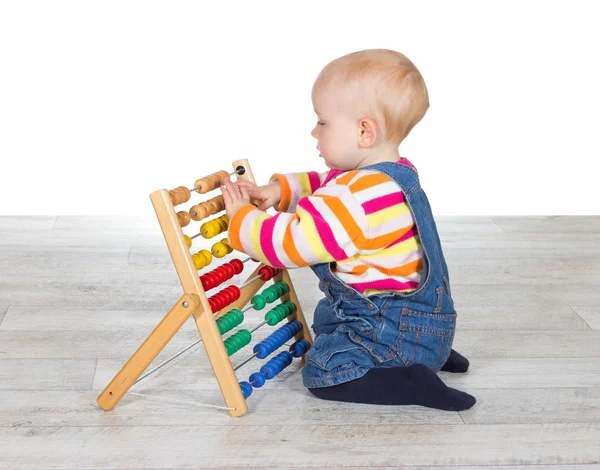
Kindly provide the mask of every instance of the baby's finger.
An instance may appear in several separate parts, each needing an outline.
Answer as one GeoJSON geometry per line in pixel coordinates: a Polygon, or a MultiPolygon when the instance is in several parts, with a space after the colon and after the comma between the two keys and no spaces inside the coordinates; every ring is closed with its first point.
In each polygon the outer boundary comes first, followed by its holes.
{"type": "Polygon", "coordinates": [[[239,187],[242,198],[246,200],[249,200],[250,198],[248,195],[248,193],[246,188],[247,187],[241,186],[239,187]]]}
{"type": "Polygon", "coordinates": [[[236,201],[238,198],[239,194],[237,189],[228,177],[224,181],[224,183],[225,187],[229,193],[232,202],[236,201]]]}
{"type": "Polygon", "coordinates": [[[257,186],[256,184],[249,181],[243,180],[238,180],[237,182],[236,180],[236,185],[240,186],[240,187],[244,186],[248,188],[252,187],[256,188],[257,186]]]}
{"type": "Polygon", "coordinates": [[[220,188],[222,193],[225,205],[227,205],[231,204],[232,201],[229,192],[225,186],[221,186],[220,188]]]}

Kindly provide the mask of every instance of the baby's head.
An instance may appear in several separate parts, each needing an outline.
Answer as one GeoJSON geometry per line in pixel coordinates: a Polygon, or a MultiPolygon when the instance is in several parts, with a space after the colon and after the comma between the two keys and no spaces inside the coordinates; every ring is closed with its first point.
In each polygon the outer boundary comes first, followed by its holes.
{"type": "Polygon", "coordinates": [[[404,55],[396,51],[380,49],[355,52],[339,58],[326,65],[317,78],[312,91],[312,99],[318,122],[311,134],[318,139],[318,148],[328,167],[343,170],[353,169],[382,161],[394,161],[398,159],[398,147],[412,129],[424,116],[429,106],[428,92],[424,80],[416,66],[404,55]]]}

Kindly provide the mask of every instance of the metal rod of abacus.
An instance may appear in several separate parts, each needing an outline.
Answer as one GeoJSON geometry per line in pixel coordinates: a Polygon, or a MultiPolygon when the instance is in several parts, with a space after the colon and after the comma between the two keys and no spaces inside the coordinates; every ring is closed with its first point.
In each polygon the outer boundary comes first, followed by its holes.
{"type": "Polygon", "coordinates": [[[205,233],[207,233],[207,231],[202,231],[198,233],[197,234],[190,237],[190,239],[192,239],[196,238],[201,235],[205,233]]]}
{"type": "Polygon", "coordinates": [[[240,290],[245,287],[259,279],[261,279],[261,276],[259,275],[257,276],[256,276],[252,279],[248,281],[244,284],[239,287],[240,290]]]}
{"type": "Polygon", "coordinates": [[[247,363],[255,357],[257,356],[258,352],[256,353],[245,360],[233,369],[235,371],[247,363]]]}
{"type": "Polygon", "coordinates": [[[266,324],[267,324],[267,321],[266,320],[264,321],[253,329],[248,332],[252,333],[260,328],[266,324]]]}
{"type": "Polygon", "coordinates": [[[195,342],[177,353],[170,358],[165,361],[149,371],[140,377],[136,381],[133,385],[134,385],[158,370],[170,362],[202,341],[202,339],[200,339],[195,342]]]}

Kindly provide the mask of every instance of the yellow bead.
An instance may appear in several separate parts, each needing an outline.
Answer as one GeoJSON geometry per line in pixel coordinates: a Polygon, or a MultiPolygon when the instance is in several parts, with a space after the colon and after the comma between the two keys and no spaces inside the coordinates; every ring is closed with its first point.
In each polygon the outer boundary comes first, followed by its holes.
{"type": "Polygon", "coordinates": [[[188,248],[191,248],[192,244],[192,240],[189,236],[185,235],[184,234],[184,238],[186,242],[188,248]]]}
{"type": "Polygon", "coordinates": [[[205,261],[205,257],[203,256],[199,256],[199,252],[191,256],[197,270],[199,270],[206,266],[205,261]]]}
{"type": "Polygon", "coordinates": [[[232,252],[233,250],[233,249],[230,244],[228,238],[224,238],[219,242],[225,245],[227,249],[227,252],[228,254],[232,252]]]}
{"type": "Polygon", "coordinates": [[[206,232],[201,235],[205,238],[211,238],[219,234],[219,226],[214,222],[216,221],[212,221],[202,224],[200,232],[206,232]]]}
{"type": "Polygon", "coordinates": [[[206,257],[206,262],[205,266],[208,266],[212,261],[212,255],[210,251],[206,250],[202,250],[198,253],[204,255],[205,259],[206,257]]]}
{"type": "Polygon", "coordinates": [[[215,257],[220,258],[224,257],[228,252],[227,246],[223,243],[219,242],[212,246],[212,253],[215,257]]]}

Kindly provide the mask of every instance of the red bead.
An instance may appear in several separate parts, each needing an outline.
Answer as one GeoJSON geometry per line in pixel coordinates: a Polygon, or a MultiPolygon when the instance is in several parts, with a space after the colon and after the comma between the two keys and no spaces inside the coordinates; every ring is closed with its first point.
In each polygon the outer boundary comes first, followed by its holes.
{"type": "Polygon", "coordinates": [[[216,273],[212,273],[211,277],[212,277],[214,284],[215,287],[221,284],[222,281],[221,281],[219,277],[216,273]]]}
{"type": "Polygon", "coordinates": [[[235,274],[235,270],[233,266],[229,263],[228,263],[224,265],[224,268],[227,274],[227,279],[231,279],[234,275],[235,274]]]}
{"type": "Polygon", "coordinates": [[[243,271],[244,267],[242,262],[238,259],[233,259],[228,263],[233,267],[235,275],[236,274],[240,274],[243,271]]]}
{"type": "Polygon", "coordinates": [[[227,299],[223,292],[221,292],[218,294],[219,296],[218,300],[219,304],[219,310],[223,309],[227,304],[227,299]]]}
{"type": "Polygon", "coordinates": [[[252,258],[250,259],[255,262],[261,262],[259,260],[252,258]]]}
{"type": "Polygon", "coordinates": [[[208,302],[213,313],[216,312],[216,304],[213,298],[212,297],[208,299],[208,302]]]}
{"type": "Polygon", "coordinates": [[[234,301],[233,296],[233,294],[228,290],[226,289],[222,291],[223,295],[224,300],[225,298],[226,305],[228,305],[234,301]]]}
{"type": "Polygon", "coordinates": [[[234,301],[239,299],[241,294],[239,287],[235,286],[229,286],[228,289],[233,293],[234,297],[234,301]]]}
{"type": "Polygon", "coordinates": [[[262,266],[259,270],[258,272],[262,280],[265,281],[270,280],[273,276],[273,272],[271,267],[267,266],[262,266]]]}

